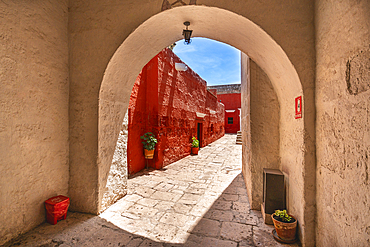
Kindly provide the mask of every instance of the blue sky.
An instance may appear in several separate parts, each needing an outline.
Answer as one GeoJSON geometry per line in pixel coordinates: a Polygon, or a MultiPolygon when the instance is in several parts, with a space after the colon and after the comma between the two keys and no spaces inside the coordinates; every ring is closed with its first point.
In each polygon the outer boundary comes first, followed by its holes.
{"type": "Polygon", "coordinates": [[[180,59],[205,80],[207,81],[207,85],[219,85],[240,83],[241,70],[240,67],[240,51],[229,45],[216,41],[204,38],[192,38],[191,44],[185,45],[183,40],[178,41],[173,51],[180,59]]]}

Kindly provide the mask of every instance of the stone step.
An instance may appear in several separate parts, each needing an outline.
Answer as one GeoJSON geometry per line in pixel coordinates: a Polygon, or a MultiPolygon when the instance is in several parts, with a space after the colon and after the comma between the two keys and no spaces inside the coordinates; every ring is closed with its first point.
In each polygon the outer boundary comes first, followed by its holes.
{"type": "Polygon", "coordinates": [[[241,131],[237,131],[236,144],[237,144],[241,145],[242,143],[242,132],[241,131]]]}

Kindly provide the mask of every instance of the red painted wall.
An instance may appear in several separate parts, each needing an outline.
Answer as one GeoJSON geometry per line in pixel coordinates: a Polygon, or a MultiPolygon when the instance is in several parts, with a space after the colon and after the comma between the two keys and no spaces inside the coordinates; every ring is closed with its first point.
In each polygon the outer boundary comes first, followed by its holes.
{"type": "Polygon", "coordinates": [[[232,93],[228,94],[218,94],[217,97],[218,101],[222,100],[221,101],[225,106],[225,110],[236,110],[233,112],[225,112],[225,133],[238,133],[236,132],[240,130],[240,123],[239,110],[237,110],[241,108],[241,94],[239,93],[232,93]],[[228,124],[228,120],[229,116],[233,118],[233,124],[228,124]]]}
{"type": "Polygon", "coordinates": [[[129,104],[128,147],[128,168],[129,174],[135,173],[145,168],[146,164],[144,157],[140,136],[147,132],[151,131],[156,135],[158,142],[156,146],[155,155],[153,160],[148,160],[148,166],[159,169],[184,157],[191,153],[191,140],[192,136],[197,136],[197,127],[201,126],[200,146],[203,147],[223,136],[225,132],[224,125],[224,106],[217,102],[217,97],[212,94],[207,90],[205,81],[189,68],[185,71],[175,71],[175,63],[183,63],[170,49],[165,49],[156,56],[145,66],[135,82],[132,92],[129,104]],[[205,118],[197,118],[196,112],[206,114],[205,118]]]}

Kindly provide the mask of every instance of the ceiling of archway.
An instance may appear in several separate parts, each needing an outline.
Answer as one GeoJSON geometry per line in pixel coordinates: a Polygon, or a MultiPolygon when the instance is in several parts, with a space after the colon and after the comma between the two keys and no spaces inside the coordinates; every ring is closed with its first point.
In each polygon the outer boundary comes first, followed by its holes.
{"type": "Polygon", "coordinates": [[[169,9],[171,9],[173,7],[182,6],[191,5],[195,5],[197,1],[198,0],[184,0],[186,1],[180,0],[163,0],[162,7],[162,11],[169,9]]]}
{"type": "MultiPolygon", "coordinates": [[[[280,103],[283,104],[287,100],[291,100],[302,92],[302,87],[297,73],[293,65],[284,51],[265,31],[254,23],[243,16],[234,13],[220,8],[192,5],[170,9],[153,16],[139,26],[124,42],[119,48],[113,57],[107,69],[107,76],[111,67],[120,64],[124,64],[130,61],[125,70],[115,71],[116,76],[120,76],[120,80],[109,80],[122,82],[122,78],[132,78],[127,81],[133,84],[137,75],[145,64],[161,50],[176,41],[182,39],[183,21],[190,21],[194,36],[213,39],[231,45],[245,53],[261,67],[269,77],[277,93],[280,103]]],[[[102,87],[104,90],[104,80],[102,87]]]]}

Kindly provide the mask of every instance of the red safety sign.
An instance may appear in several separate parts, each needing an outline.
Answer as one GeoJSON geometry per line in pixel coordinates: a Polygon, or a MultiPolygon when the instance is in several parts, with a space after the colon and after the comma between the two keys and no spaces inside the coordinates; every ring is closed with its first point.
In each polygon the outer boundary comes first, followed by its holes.
{"type": "Polygon", "coordinates": [[[298,96],[300,97],[295,98],[295,119],[302,118],[302,96],[298,96]]]}

